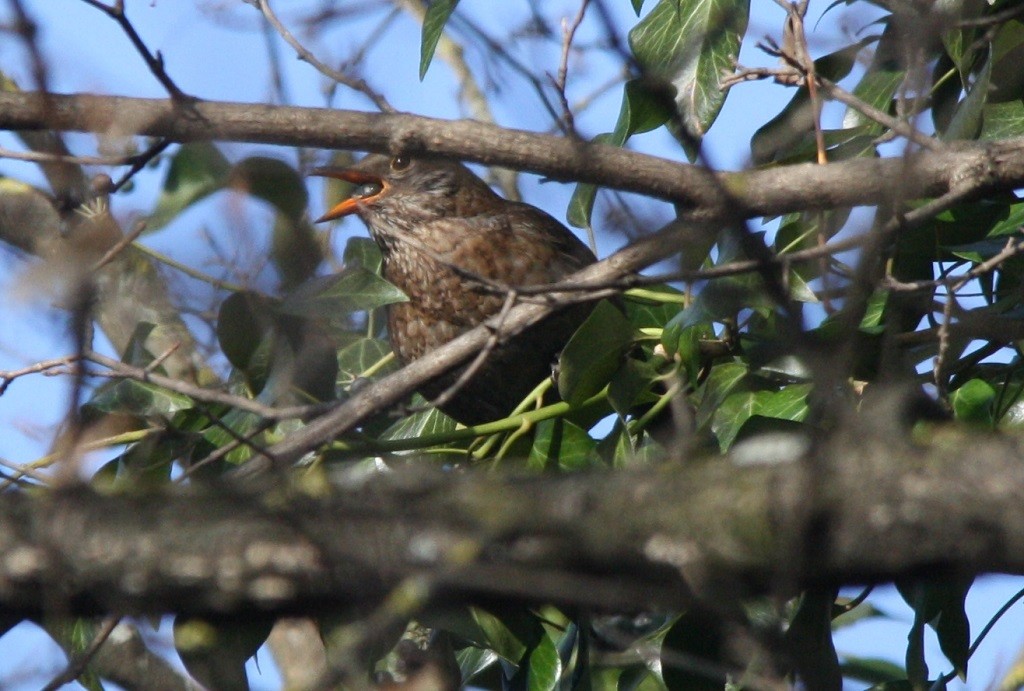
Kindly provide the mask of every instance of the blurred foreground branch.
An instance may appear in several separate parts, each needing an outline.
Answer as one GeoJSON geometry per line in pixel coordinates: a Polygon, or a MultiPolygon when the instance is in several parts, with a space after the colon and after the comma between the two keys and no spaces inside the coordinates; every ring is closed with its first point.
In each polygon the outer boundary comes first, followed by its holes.
{"type": "Polygon", "coordinates": [[[728,458],[638,472],[518,478],[406,470],[337,486],[317,497],[292,488],[222,485],[153,494],[105,496],[83,487],[34,494],[13,492],[0,496],[0,544],[0,608],[13,614],[70,613],[218,613],[247,616],[346,609],[379,601],[408,578],[418,579],[433,602],[545,601],[611,611],[683,607],[693,595],[753,594],[779,588],[781,573],[788,587],[887,580],[911,574],[1004,572],[1024,574],[1024,444],[1011,437],[938,431],[928,446],[918,446],[859,421],[815,449],[800,436],[769,435],[737,445],[728,458]],[[814,467],[815,504],[807,507],[805,472],[814,467]]]}

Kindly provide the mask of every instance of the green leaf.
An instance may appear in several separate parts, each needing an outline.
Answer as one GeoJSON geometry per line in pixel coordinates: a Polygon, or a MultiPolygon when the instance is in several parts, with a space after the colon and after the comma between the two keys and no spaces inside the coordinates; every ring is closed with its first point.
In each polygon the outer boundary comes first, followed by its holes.
{"type": "MultiPolygon", "coordinates": [[[[390,344],[384,340],[376,338],[361,337],[346,345],[338,351],[338,359],[339,371],[345,381],[361,374],[391,352],[390,344]]],[[[397,361],[379,372],[379,375],[390,373],[398,368],[397,361]]]]}
{"type": "Polygon", "coordinates": [[[941,134],[941,139],[947,142],[957,140],[967,140],[974,139],[981,128],[984,109],[987,102],[992,70],[992,58],[985,61],[983,68],[977,76],[966,96],[957,106],[949,125],[941,134]]]}
{"type": "Polygon", "coordinates": [[[260,379],[255,373],[256,369],[265,373],[268,363],[270,342],[273,332],[276,307],[276,301],[252,292],[245,291],[230,294],[221,304],[218,313],[216,331],[219,345],[230,363],[238,370],[260,379]]]}
{"type": "Polygon", "coordinates": [[[163,389],[151,383],[131,380],[123,380],[100,388],[87,404],[92,408],[104,412],[126,414],[142,417],[156,416],[170,417],[180,411],[194,407],[195,403],[190,397],[163,389]]]}
{"type": "Polygon", "coordinates": [[[182,145],[172,158],[164,184],[156,206],[147,223],[147,229],[151,231],[164,227],[186,208],[216,191],[224,188],[228,181],[230,172],[230,164],[216,146],[208,142],[195,142],[182,145]]]}
{"type": "Polygon", "coordinates": [[[897,590],[915,613],[914,622],[908,635],[907,670],[909,680],[913,683],[924,684],[928,678],[928,670],[924,657],[924,625],[930,625],[936,631],[942,651],[953,664],[954,668],[961,677],[966,677],[970,639],[969,621],[964,610],[965,599],[973,582],[972,576],[910,583],[897,583],[897,590]]]}
{"type": "Polygon", "coordinates": [[[633,340],[632,326],[620,310],[609,302],[602,300],[566,344],[559,359],[558,390],[563,400],[573,405],[577,405],[600,391],[610,380],[621,364],[623,355],[633,340]]]}
{"type": "Polygon", "coordinates": [[[313,275],[323,258],[323,249],[317,238],[317,234],[306,215],[309,200],[305,182],[295,169],[283,161],[268,157],[250,157],[240,162],[231,171],[229,183],[232,188],[267,202],[275,211],[271,251],[271,259],[280,276],[285,287],[295,286],[313,275]]]}
{"type": "Polygon", "coordinates": [[[499,656],[491,650],[475,646],[469,646],[456,652],[455,658],[460,670],[461,677],[463,685],[467,684],[471,679],[482,671],[496,662],[499,656]]]}
{"type": "Polygon", "coordinates": [[[657,81],[646,79],[631,79],[624,84],[623,97],[616,125],[612,135],[612,143],[621,147],[632,135],[651,131],[665,124],[674,114],[673,98],[676,94],[657,81]]]}
{"type": "Polygon", "coordinates": [[[636,15],[639,16],[643,6],[644,0],[631,0],[632,6],[636,15]]]}
{"type": "MultiPolygon", "coordinates": [[[[404,417],[385,430],[378,438],[385,440],[400,439],[414,439],[423,436],[453,432],[457,426],[455,421],[437,409],[431,408],[404,417]]],[[[425,400],[418,395],[414,399],[414,406],[420,406],[425,405],[425,400]]]]}
{"type": "Polygon", "coordinates": [[[251,444],[241,444],[232,449],[224,458],[229,464],[240,464],[250,459],[253,455],[253,445],[262,447],[262,440],[256,434],[262,423],[261,418],[253,413],[236,409],[232,409],[221,418],[218,425],[209,426],[203,433],[203,438],[214,447],[218,449],[241,439],[249,440],[251,444]]]}
{"type": "MultiPolygon", "coordinates": [[[[799,88],[782,111],[757,130],[751,139],[751,149],[755,164],[760,165],[774,161],[791,161],[796,150],[804,150],[809,157],[817,151],[814,139],[814,114],[807,87],[799,88]]],[[[856,56],[866,45],[875,39],[868,38],[822,57],[814,61],[816,73],[837,83],[849,74],[856,61],[856,56]]],[[[857,128],[840,131],[845,137],[863,132],[857,128]]],[[[831,146],[839,142],[826,142],[831,146]]]]}
{"type": "Polygon", "coordinates": [[[305,214],[309,200],[305,181],[291,165],[276,158],[256,156],[244,159],[230,170],[229,183],[232,188],[260,199],[268,203],[290,220],[296,222],[305,214]]]}
{"type": "MultiPolygon", "coordinates": [[[[672,118],[674,112],[673,93],[657,80],[640,78],[627,81],[624,86],[619,115],[613,133],[598,134],[592,141],[622,147],[633,134],[648,132],[664,124],[672,118]]],[[[576,186],[567,210],[567,220],[573,226],[583,228],[590,226],[597,188],[594,184],[581,183],[576,186]]]]}
{"type": "Polygon", "coordinates": [[[621,415],[626,415],[637,403],[656,400],[654,395],[651,391],[659,375],[656,361],[638,359],[634,357],[627,357],[611,379],[608,390],[608,399],[614,410],[621,415]]]}
{"type": "Polygon", "coordinates": [[[800,679],[807,688],[839,691],[842,687],[842,678],[832,636],[831,615],[835,594],[832,590],[826,589],[809,591],[803,595],[786,634],[788,649],[792,652],[800,679]]]}
{"type": "Polygon", "coordinates": [[[956,419],[966,422],[988,426],[994,425],[993,406],[996,399],[996,390],[987,382],[980,379],[971,379],[955,390],[950,394],[949,399],[956,419]]]}
{"type": "Polygon", "coordinates": [[[629,44],[645,75],[665,82],[674,88],[676,109],[689,137],[699,142],[717,116],[727,94],[720,89],[722,74],[733,69],[747,24],[749,11],[749,0],[660,0],[653,10],[629,32],[629,44]]]}
{"type": "MultiPolygon", "coordinates": [[[[568,223],[575,227],[582,228],[589,227],[596,197],[597,187],[589,183],[578,183],[575,188],[569,203],[566,214],[568,223]]],[[[598,143],[611,144],[613,140],[613,135],[609,133],[603,133],[594,137],[592,141],[598,143]]]]}
{"type": "Polygon", "coordinates": [[[727,397],[714,413],[711,429],[718,439],[721,449],[726,452],[731,446],[746,421],[754,415],[796,422],[804,421],[809,410],[806,398],[812,387],[808,384],[794,384],[777,391],[749,391],[732,394],[727,397]]]}
{"type": "MultiPolygon", "coordinates": [[[[626,314],[634,329],[651,328],[664,328],[669,321],[678,314],[681,309],[681,305],[675,302],[666,302],[654,299],[639,298],[626,293],[623,298],[626,314]]],[[[648,287],[652,291],[679,297],[683,295],[682,291],[669,285],[662,284],[648,287]]]]}
{"type": "MultiPolygon", "coordinates": [[[[893,99],[905,76],[905,72],[900,68],[900,59],[903,49],[903,36],[888,24],[878,44],[872,64],[853,90],[853,94],[862,101],[886,113],[890,112],[893,99]]],[[[842,122],[844,128],[864,127],[868,134],[875,135],[883,133],[886,128],[864,115],[855,108],[848,107],[842,122]]]]}
{"type": "Polygon", "coordinates": [[[553,641],[546,635],[541,637],[539,643],[530,651],[522,663],[520,673],[525,671],[527,679],[526,688],[530,691],[551,691],[556,688],[562,669],[561,661],[553,641]]]}
{"type": "Polygon", "coordinates": [[[598,443],[590,437],[586,431],[568,421],[561,418],[543,420],[537,424],[533,444],[527,462],[528,468],[539,471],[556,467],[568,471],[585,469],[595,466],[598,458],[595,452],[598,443]]]}
{"type": "Polygon", "coordinates": [[[382,264],[382,254],[377,243],[368,238],[360,237],[352,237],[347,242],[343,254],[343,262],[345,266],[358,265],[376,274],[380,275],[382,264]]]}
{"type": "Polygon", "coordinates": [[[516,664],[520,662],[529,649],[537,645],[542,638],[546,637],[542,627],[535,616],[524,610],[515,609],[502,612],[501,617],[478,607],[470,607],[470,613],[482,636],[482,642],[504,660],[516,664]]]}
{"type": "Polygon", "coordinates": [[[1018,137],[1024,135],[1024,102],[1018,100],[1002,103],[989,103],[984,106],[982,112],[982,127],[979,139],[990,141],[1018,137]]]}
{"type": "MultiPolygon", "coordinates": [[[[90,619],[76,618],[48,622],[47,629],[60,643],[72,658],[77,658],[83,655],[96,638],[98,627],[97,621],[90,619]]],[[[83,673],[74,679],[89,691],[103,691],[104,687],[100,678],[93,669],[93,665],[87,665],[83,673]]]]}
{"type": "Polygon", "coordinates": [[[1019,20],[1010,20],[1000,26],[992,43],[991,56],[994,63],[992,70],[988,99],[990,103],[1018,101],[1024,96],[1024,81],[1021,74],[1021,62],[1024,58],[1024,24],[1019,20]]]}
{"type": "Polygon", "coordinates": [[[840,668],[844,677],[858,680],[873,684],[901,681],[906,678],[906,672],[902,667],[887,660],[868,658],[862,658],[849,655],[844,655],[840,668]]]}
{"type": "Polygon", "coordinates": [[[297,316],[331,319],[356,311],[367,311],[390,304],[407,301],[407,297],[397,288],[373,272],[359,265],[352,265],[335,274],[313,278],[301,285],[284,297],[280,312],[297,316]]]}
{"type": "Polygon", "coordinates": [[[422,82],[432,60],[437,44],[448,20],[458,4],[458,0],[433,0],[428,6],[423,20],[419,77],[422,82]]]}
{"type": "Polygon", "coordinates": [[[728,362],[713,367],[705,382],[696,393],[698,404],[696,415],[696,422],[699,427],[705,426],[712,418],[722,403],[740,384],[748,374],[748,369],[746,365],[736,362],[728,362]]]}

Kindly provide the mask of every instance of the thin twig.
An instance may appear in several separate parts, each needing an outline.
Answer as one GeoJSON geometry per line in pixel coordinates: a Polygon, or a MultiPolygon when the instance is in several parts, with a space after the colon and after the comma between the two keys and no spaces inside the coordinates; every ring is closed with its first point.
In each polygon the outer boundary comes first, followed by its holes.
{"type": "Polygon", "coordinates": [[[553,82],[561,104],[563,114],[561,119],[564,123],[566,133],[572,136],[578,136],[576,131],[574,117],[566,95],[566,87],[568,71],[568,63],[573,40],[578,29],[584,18],[590,0],[582,0],[578,11],[572,22],[562,19],[562,38],[561,55],[557,75],[553,82]]]}
{"type": "Polygon", "coordinates": [[[182,91],[170,77],[165,70],[163,57],[160,51],[152,52],[148,48],[125,13],[124,0],[115,0],[114,5],[107,5],[97,0],[81,0],[87,4],[98,9],[114,20],[121,28],[145,62],[150,71],[168,92],[172,100],[178,102],[182,101],[193,100],[191,96],[182,91]]]}
{"type": "Polygon", "coordinates": [[[49,83],[47,65],[38,44],[38,26],[25,10],[20,0],[9,0],[15,19],[14,30],[23,40],[31,60],[33,80],[37,89],[45,93],[49,92],[49,83]]]}
{"type": "Polygon", "coordinates": [[[167,390],[187,396],[195,400],[232,407],[251,413],[266,420],[278,420],[300,418],[321,412],[332,405],[323,403],[276,408],[265,405],[257,401],[239,396],[197,386],[184,381],[161,375],[105,356],[92,350],[82,353],[85,359],[108,368],[107,372],[92,372],[91,375],[117,379],[129,379],[153,384],[167,390]]]}
{"type": "Polygon", "coordinates": [[[55,691],[65,685],[74,681],[84,673],[88,665],[98,652],[100,648],[108,639],[121,620],[121,616],[109,616],[104,619],[86,649],[68,663],[64,670],[53,678],[44,686],[42,691],[55,691]]]}
{"type": "Polygon", "coordinates": [[[477,373],[483,366],[500,341],[502,328],[508,313],[515,304],[517,299],[517,292],[513,288],[506,293],[506,298],[496,319],[496,324],[489,339],[485,345],[466,369],[462,371],[457,379],[439,395],[430,402],[432,406],[440,408],[452,399],[477,373]]]}
{"type": "Polygon", "coordinates": [[[120,179],[109,188],[108,194],[112,194],[120,190],[130,179],[147,165],[152,160],[161,153],[172,143],[170,139],[164,138],[159,140],[144,151],[128,158],[126,162],[130,163],[130,169],[123,174],[120,179]]]}
{"type": "Polygon", "coordinates": [[[295,37],[280,21],[270,6],[269,0],[252,0],[252,2],[276,31],[296,52],[300,60],[307,62],[322,74],[338,83],[342,84],[364,95],[370,100],[383,112],[394,112],[395,110],[383,95],[376,91],[363,79],[349,75],[341,71],[329,67],[318,59],[304,46],[295,37]]]}
{"type": "Polygon", "coordinates": [[[77,356],[71,355],[64,357],[41,361],[29,366],[15,370],[0,370],[0,396],[2,396],[13,381],[18,378],[30,374],[45,372],[59,367],[70,366],[78,362],[77,356]]]}
{"type": "Polygon", "coordinates": [[[132,230],[108,250],[92,267],[92,271],[97,271],[110,262],[120,253],[137,239],[144,231],[147,225],[146,220],[139,220],[135,225],[132,230]]]}

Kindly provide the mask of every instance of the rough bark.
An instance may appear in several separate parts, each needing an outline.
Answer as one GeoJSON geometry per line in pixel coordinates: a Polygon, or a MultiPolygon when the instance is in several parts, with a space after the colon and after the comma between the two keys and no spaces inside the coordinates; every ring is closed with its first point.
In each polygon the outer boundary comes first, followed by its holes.
{"type": "Polygon", "coordinates": [[[588,182],[666,199],[696,210],[698,216],[710,219],[780,215],[784,213],[938,196],[967,184],[978,187],[979,194],[993,188],[1010,189],[1024,184],[1024,142],[1018,139],[951,147],[942,151],[920,153],[908,158],[858,159],[825,165],[801,164],[745,172],[712,174],[705,169],[618,148],[469,121],[449,121],[410,115],[205,101],[172,101],[109,96],[0,93],[0,129],[84,131],[116,136],[143,135],[168,138],[174,141],[214,140],[428,155],[440,155],[541,173],[554,179],[588,182]]]}
{"type": "Polygon", "coordinates": [[[732,456],[664,466],[654,471],[504,478],[488,475],[403,471],[334,486],[327,494],[310,495],[293,488],[219,485],[146,495],[104,496],[82,486],[44,493],[6,493],[0,501],[0,609],[19,615],[171,612],[237,615],[363,610],[412,577],[420,580],[433,600],[485,602],[494,600],[543,601],[609,610],[683,607],[693,594],[719,595],[786,590],[817,584],[862,583],[924,573],[1024,572],[1024,445],[1016,438],[939,431],[927,446],[916,446],[858,424],[816,448],[798,437],[755,438],[738,446],[732,456]]]}

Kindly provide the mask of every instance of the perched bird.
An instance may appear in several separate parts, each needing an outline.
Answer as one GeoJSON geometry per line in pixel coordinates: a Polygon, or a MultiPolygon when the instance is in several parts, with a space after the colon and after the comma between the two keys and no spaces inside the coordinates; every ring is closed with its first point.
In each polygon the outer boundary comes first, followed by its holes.
{"type": "MultiPolygon", "coordinates": [[[[388,305],[388,330],[391,346],[401,362],[409,363],[476,326],[501,310],[507,296],[495,286],[519,287],[555,282],[597,260],[587,246],[555,219],[535,207],[502,198],[468,168],[456,162],[412,159],[406,156],[369,155],[350,168],[318,168],[312,174],[345,180],[358,185],[349,197],[330,209],[319,222],[356,213],[364,222],[383,253],[383,276],[407,295],[409,301],[388,305]]],[[[593,303],[581,303],[563,309],[493,350],[472,378],[439,407],[442,411],[469,426],[504,417],[549,373],[557,355],[593,307],[593,303]]],[[[430,400],[450,389],[463,369],[457,369],[424,385],[419,391],[430,400]]]]}

